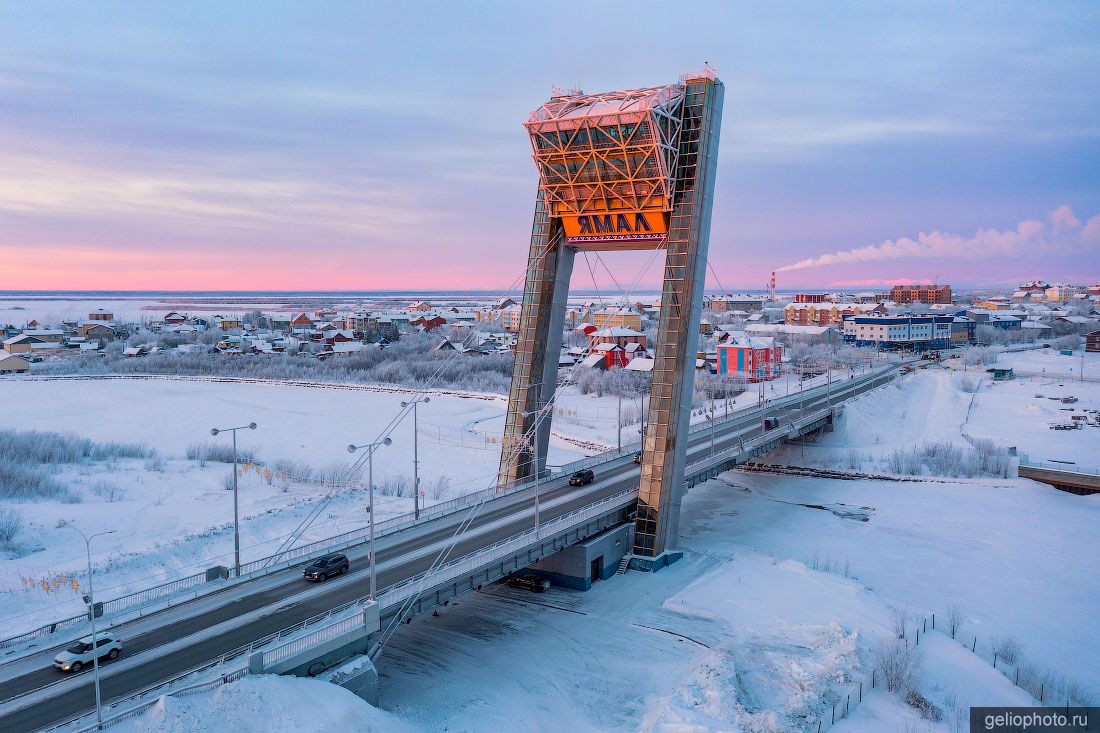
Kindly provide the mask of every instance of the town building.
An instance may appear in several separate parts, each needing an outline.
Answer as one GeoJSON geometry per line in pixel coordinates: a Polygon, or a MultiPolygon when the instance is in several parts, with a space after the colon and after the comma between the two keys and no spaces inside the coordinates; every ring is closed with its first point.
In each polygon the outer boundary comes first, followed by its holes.
{"type": "Polygon", "coordinates": [[[1014,307],[1013,301],[1009,298],[1002,296],[993,296],[980,300],[976,303],[977,307],[987,310],[993,311],[1000,310],[1007,310],[1014,307]]]}
{"type": "Polygon", "coordinates": [[[952,326],[955,317],[948,315],[891,315],[872,314],[851,316],[844,318],[843,329],[845,341],[860,346],[872,346],[890,349],[905,349],[922,350],[932,348],[945,348],[953,345],[952,326]]]}
{"type": "Polygon", "coordinates": [[[1065,303],[1071,299],[1075,293],[1075,289],[1067,285],[1061,284],[1049,286],[1045,291],[1045,299],[1049,302],[1065,303]]]}
{"type": "Polygon", "coordinates": [[[825,326],[840,325],[845,316],[872,313],[878,313],[885,314],[886,310],[885,306],[879,303],[870,304],[850,303],[833,303],[828,301],[820,303],[789,303],[784,309],[784,322],[788,324],[825,326]]]}
{"type": "Polygon", "coordinates": [[[1086,352],[1096,353],[1100,352],[1100,330],[1096,330],[1090,332],[1085,335],[1085,348],[1086,352]]]}
{"type": "Polygon", "coordinates": [[[430,331],[447,323],[447,321],[444,317],[437,314],[432,314],[428,313],[409,319],[409,326],[427,331],[430,331]]]}
{"type": "Polygon", "coordinates": [[[787,341],[794,340],[800,340],[810,343],[836,343],[840,338],[840,330],[834,326],[806,326],[794,324],[761,324],[750,323],[745,325],[743,330],[750,335],[757,336],[773,337],[782,336],[787,337],[787,341]]]}
{"type": "Polygon", "coordinates": [[[647,338],[645,334],[631,328],[618,326],[614,326],[593,331],[589,337],[590,350],[595,351],[597,346],[601,344],[613,344],[625,348],[631,344],[636,344],[644,350],[647,345],[647,338]]]}
{"type": "Polygon", "coordinates": [[[513,304],[500,309],[500,324],[502,329],[510,333],[518,333],[520,325],[521,315],[521,307],[517,304],[513,304]]]}
{"type": "Polygon", "coordinates": [[[299,313],[290,320],[290,327],[293,332],[299,334],[307,334],[312,332],[315,327],[314,321],[311,317],[304,313],[299,313]]]}
{"type": "Polygon", "coordinates": [[[628,306],[612,306],[592,311],[592,323],[599,329],[611,327],[622,327],[630,329],[641,330],[642,314],[628,306]]]}
{"type": "Polygon", "coordinates": [[[826,294],[822,292],[818,293],[799,293],[794,296],[794,303],[822,303],[826,302],[826,294]]]}
{"type": "Polygon", "coordinates": [[[726,294],[715,296],[706,296],[703,303],[704,309],[714,312],[722,312],[738,310],[749,312],[758,312],[763,309],[765,298],[760,296],[726,294]]]}
{"type": "Polygon", "coordinates": [[[79,332],[80,336],[86,339],[113,339],[115,334],[115,329],[102,321],[89,320],[81,323],[79,332]]]}
{"type": "Polygon", "coordinates": [[[101,308],[88,314],[88,320],[95,321],[103,321],[114,322],[114,314],[111,312],[101,308]]]}
{"type": "Polygon", "coordinates": [[[29,371],[30,363],[24,358],[16,354],[6,354],[0,353],[0,374],[25,373],[29,371]]]}
{"type": "Polygon", "coordinates": [[[743,331],[735,334],[725,343],[719,344],[716,349],[716,370],[719,375],[742,378],[752,382],[769,380],[780,376],[782,372],[782,346],[773,337],[753,336],[743,331]]]}
{"type": "Polygon", "coordinates": [[[950,304],[952,300],[952,291],[950,285],[895,285],[891,288],[889,299],[900,304],[920,303],[929,305],[936,304],[950,304]]]}

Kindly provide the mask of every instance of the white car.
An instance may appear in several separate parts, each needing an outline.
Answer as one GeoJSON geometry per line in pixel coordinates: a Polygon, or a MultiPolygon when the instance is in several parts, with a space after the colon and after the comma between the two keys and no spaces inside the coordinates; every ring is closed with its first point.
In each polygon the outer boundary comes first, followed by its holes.
{"type": "Polygon", "coordinates": [[[122,640],[110,632],[97,633],[97,651],[93,654],[92,637],[88,636],[80,639],[67,649],[56,656],[54,662],[54,667],[63,672],[79,672],[86,667],[92,666],[94,657],[99,657],[102,663],[104,657],[112,660],[118,657],[122,649],[122,640]]]}

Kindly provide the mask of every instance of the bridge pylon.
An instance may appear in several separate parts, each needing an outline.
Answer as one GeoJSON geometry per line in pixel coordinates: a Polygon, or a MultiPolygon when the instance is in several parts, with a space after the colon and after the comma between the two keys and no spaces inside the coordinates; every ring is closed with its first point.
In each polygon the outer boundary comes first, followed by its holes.
{"type": "Polygon", "coordinates": [[[666,250],[658,330],[643,451],[633,554],[655,569],[663,564],[676,543],[711,220],[724,87],[710,66],[701,71],[684,75],[674,84],[593,94],[561,89],[531,114],[525,124],[531,139],[539,180],[506,421],[499,478],[502,485],[525,480],[545,470],[553,400],[571,274],[576,251],[666,250]]]}

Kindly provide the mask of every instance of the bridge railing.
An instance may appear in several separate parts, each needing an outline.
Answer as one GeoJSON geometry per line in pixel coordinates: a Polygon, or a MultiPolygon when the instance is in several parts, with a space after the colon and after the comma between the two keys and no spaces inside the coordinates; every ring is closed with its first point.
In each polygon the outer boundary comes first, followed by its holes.
{"type": "Polygon", "coordinates": [[[263,663],[265,667],[279,662],[296,655],[315,646],[360,628],[364,625],[361,615],[354,615],[339,620],[305,635],[286,642],[263,652],[263,663]]]}
{"type": "Polygon", "coordinates": [[[1048,470],[1091,475],[1100,475],[1100,469],[1086,467],[1073,463],[1064,463],[1035,460],[1030,459],[1027,454],[1020,454],[1019,459],[1019,465],[1022,467],[1038,468],[1048,470]]]}
{"type": "MultiPolygon", "coordinates": [[[[363,596],[226,653],[215,660],[188,670],[167,681],[157,683],[110,704],[114,710],[128,702],[135,703],[122,712],[104,717],[103,727],[140,715],[157,702],[161,694],[173,685],[190,676],[216,668],[234,660],[245,659],[253,652],[281,639],[328,620],[327,624],[309,633],[264,650],[263,659],[265,665],[276,663],[361,626],[363,622],[360,614],[329,620],[354,607],[360,606],[369,601],[369,596],[363,596]],[[133,701],[156,692],[153,698],[137,703],[133,701]]],[[[528,530],[461,557],[442,566],[430,575],[430,583],[442,583],[481,568],[507,555],[553,535],[627,504],[637,496],[635,491],[628,489],[562,516],[535,529],[528,530]]],[[[378,598],[378,609],[388,608],[400,603],[417,591],[417,584],[425,580],[425,572],[383,589],[378,598]]],[[[202,681],[171,691],[172,695],[186,694],[216,687],[248,675],[248,663],[239,663],[220,673],[216,679],[202,681]]],[[[69,733],[88,733],[98,729],[96,724],[76,729],[69,733]]],[[[71,724],[71,720],[48,729],[54,732],[71,724]]]]}

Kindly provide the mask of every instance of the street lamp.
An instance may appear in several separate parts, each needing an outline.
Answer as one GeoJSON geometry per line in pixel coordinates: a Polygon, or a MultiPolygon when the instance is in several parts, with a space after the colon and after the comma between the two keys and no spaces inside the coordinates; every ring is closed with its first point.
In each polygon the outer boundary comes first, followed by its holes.
{"type": "Polygon", "coordinates": [[[229,428],[211,428],[211,435],[216,436],[223,432],[232,432],[233,464],[233,487],[234,535],[234,549],[235,577],[240,577],[240,546],[238,500],[238,473],[237,450],[237,431],[245,429],[255,430],[257,425],[254,421],[247,425],[229,428]]]}
{"type": "Polygon", "coordinates": [[[349,453],[353,453],[362,448],[368,448],[368,454],[369,514],[369,575],[370,589],[369,598],[374,601],[376,593],[375,530],[374,494],[373,475],[373,454],[377,447],[392,445],[392,439],[387,437],[382,440],[367,444],[359,445],[350,444],[347,449],[349,453]]]}
{"type": "Polygon", "coordinates": [[[422,402],[425,403],[430,403],[430,398],[426,396],[419,396],[412,400],[400,402],[401,407],[404,408],[411,404],[413,408],[414,424],[413,456],[414,478],[414,520],[419,518],[419,499],[420,491],[419,486],[418,459],[418,440],[417,417],[417,405],[422,402]]]}
{"type": "Polygon", "coordinates": [[[97,729],[102,726],[101,697],[96,624],[95,620],[96,610],[94,601],[90,547],[91,540],[99,536],[115,533],[118,530],[112,529],[88,535],[70,522],[66,521],[63,526],[70,528],[79,533],[86,543],[87,568],[87,584],[88,592],[85,599],[89,609],[92,631],[92,644],[96,708],[97,724],[97,729]]]}

